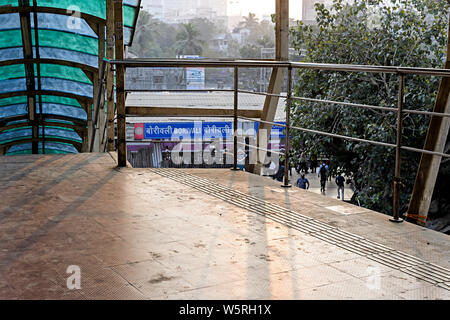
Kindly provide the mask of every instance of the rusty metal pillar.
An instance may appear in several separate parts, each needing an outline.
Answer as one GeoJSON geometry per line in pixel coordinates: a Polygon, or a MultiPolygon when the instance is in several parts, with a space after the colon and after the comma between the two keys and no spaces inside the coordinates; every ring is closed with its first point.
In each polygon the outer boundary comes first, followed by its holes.
{"type": "MultiPolygon", "coordinates": [[[[125,102],[125,67],[119,63],[116,67],[116,94],[117,116],[117,120],[118,160],[118,167],[125,167],[127,164],[126,127],[125,102]]],[[[115,35],[115,52],[117,60],[124,60],[124,48],[123,25],[123,0],[114,0],[115,35]]]]}
{"type": "MultiPolygon", "coordinates": [[[[281,61],[289,61],[289,0],[276,0],[276,60],[281,61]]],[[[264,150],[268,148],[272,126],[272,124],[261,122],[258,129],[257,138],[257,147],[260,148],[257,153],[257,163],[251,166],[250,170],[256,174],[261,174],[261,170],[264,163],[265,162],[266,152],[262,153],[259,150],[264,150]]],[[[266,96],[266,97],[261,118],[262,121],[273,122],[275,118],[276,111],[278,106],[279,97],[273,96],[266,96]]],[[[281,91],[285,72],[284,68],[273,68],[268,89],[268,93],[272,94],[279,95],[281,91]]]]}
{"type": "Polygon", "coordinates": [[[400,197],[401,177],[401,148],[402,140],[403,118],[404,92],[404,75],[399,73],[399,88],[398,99],[397,122],[396,150],[395,171],[393,197],[393,218],[390,219],[391,222],[403,222],[403,219],[399,218],[400,197]]]}
{"type": "MultiPolygon", "coordinates": [[[[107,82],[106,97],[107,119],[106,123],[107,127],[107,137],[106,141],[107,145],[107,151],[115,151],[114,120],[115,111],[114,92],[114,73],[111,69],[111,65],[107,65],[107,82]]],[[[112,60],[114,59],[114,9],[113,0],[107,0],[106,5],[106,13],[107,17],[106,24],[106,34],[107,42],[106,55],[107,59],[112,60]]]]}
{"type": "Polygon", "coordinates": [[[289,182],[289,172],[290,150],[290,112],[292,101],[292,68],[293,67],[289,66],[288,71],[288,78],[287,83],[288,81],[287,95],[286,116],[285,139],[286,143],[285,144],[285,155],[284,182],[282,187],[288,188],[293,186],[289,182]]]}
{"type": "Polygon", "coordinates": [[[233,166],[232,170],[233,170],[237,171],[238,151],[237,142],[238,136],[237,138],[238,126],[238,100],[239,86],[238,76],[239,68],[235,66],[234,71],[234,132],[233,139],[234,147],[233,158],[234,156],[233,166]]]}
{"type": "MultiPolygon", "coordinates": [[[[412,222],[416,222],[421,225],[425,225],[426,223],[434,189],[442,157],[440,156],[428,154],[422,154],[408,210],[406,217],[407,221],[412,222]]],[[[443,153],[445,148],[446,141],[449,133],[450,122],[449,118],[436,116],[432,116],[429,126],[424,147],[425,150],[433,151],[443,153]]],[[[444,77],[441,81],[433,111],[440,113],[450,113],[450,78],[444,77]]],[[[447,49],[447,54],[445,68],[450,70],[450,15],[449,18],[449,23],[447,49]]]]}
{"type": "MultiPolygon", "coordinates": [[[[104,70],[100,70],[105,56],[105,24],[99,24],[98,29],[99,30],[98,35],[99,42],[98,45],[98,53],[99,51],[98,60],[98,75],[99,81],[98,85],[102,88],[99,98],[100,99],[99,104],[97,127],[98,127],[96,136],[97,142],[95,147],[99,153],[104,151],[103,137],[105,122],[105,92],[103,80],[104,70]]],[[[97,94],[97,92],[94,93],[97,94]]]]}

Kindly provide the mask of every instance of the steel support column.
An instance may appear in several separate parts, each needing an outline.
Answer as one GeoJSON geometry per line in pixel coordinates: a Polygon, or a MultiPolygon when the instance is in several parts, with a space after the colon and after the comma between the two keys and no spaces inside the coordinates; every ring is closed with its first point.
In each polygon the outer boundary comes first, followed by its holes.
{"type": "Polygon", "coordinates": [[[390,221],[395,222],[401,222],[404,220],[399,217],[400,201],[401,174],[401,150],[402,142],[403,120],[404,91],[404,75],[400,73],[399,78],[398,106],[397,117],[397,126],[396,147],[395,170],[395,174],[393,184],[393,218],[390,219],[390,221]]]}
{"type": "MultiPolygon", "coordinates": [[[[114,73],[112,70],[111,65],[107,65],[107,83],[106,96],[107,104],[106,102],[107,112],[107,123],[106,121],[107,129],[107,151],[115,151],[114,137],[114,117],[115,113],[114,92],[114,73]]],[[[112,60],[114,59],[114,9],[113,0],[107,0],[106,5],[106,34],[107,42],[106,55],[107,59],[112,60]]]]}
{"type": "MultiPolygon", "coordinates": [[[[118,131],[117,129],[118,143],[118,167],[124,167],[127,165],[126,126],[125,103],[125,66],[121,65],[116,65],[116,93],[117,115],[117,123],[118,131]]],[[[123,26],[123,0],[114,0],[115,35],[115,49],[116,59],[120,60],[124,60],[124,49],[123,26]]]]}
{"type": "MultiPolygon", "coordinates": [[[[105,121],[105,92],[104,87],[101,91],[99,107],[98,123],[97,121],[98,128],[96,136],[97,141],[95,147],[100,152],[104,152],[104,138],[103,140],[105,121]]],[[[101,87],[105,84],[100,82],[104,81],[103,80],[103,76],[104,70],[100,70],[105,56],[105,26],[106,25],[102,24],[98,26],[99,32],[98,31],[99,47],[99,57],[98,62],[99,70],[98,68],[99,86],[101,87]]]]}
{"type": "MultiPolygon", "coordinates": [[[[26,63],[25,66],[27,92],[29,93],[27,97],[28,111],[28,119],[29,123],[32,127],[32,136],[33,140],[32,145],[32,154],[37,154],[39,151],[39,145],[36,139],[39,137],[39,121],[37,115],[36,96],[32,92],[36,90],[34,67],[34,63],[26,63]]],[[[20,12],[21,33],[22,37],[23,54],[25,59],[33,59],[33,47],[32,43],[31,20],[31,15],[29,11],[24,12],[20,12]]],[[[19,0],[19,7],[32,9],[29,6],[29,1],[19,0]]]]}
{"type": "MultiPolygon", "coordinates": [[[[416,222],[421,225],[425,225],[426,223],[434,189],[442,158],[441,156],[426,154],[422,154],[408,210],[406,217],[407,221],[416,222]]],[[[436,116],[432,116],[429,126],[424,147],[423,149],[437,152],[444,153],[445,146],[449,133],[450,123],[449,118],[436,116]]],[[[433,111],[441,113],[450,113],[450,78],[444,77],[441,81],[433,111]]],[[[445,69],[450,69],[450,18],[449,23],[447,50],[445,69]]]]}
{"type": "Polygon", "coordinates": [[[234,100],[233,121],[234,119],[233,126],[234,131],[233,134],[233,143],[234,147],[233,154],[233,166],[232,170],[236,171],[237,170],[238,152],[237,142],[238,136],[237,137],[238,129],[238,109],[239,79],[239,68],[235,66],[234,71],[234,100]]]}
{"type": "MultiPolygon", "coordinates": [[[[285,61],[289,60],[289,0],[276,0],[276,60],[281,61],[285,61]]],[[[281,91],[285,73],[284,68],[273,68],[268,89],[268,93],[273,94],[280,94],[281,91]]],[[[264,105],[261,120],[270,122],[274,121],[279,99],[278,97],[271,96],[267,96],[264,105]]],[[[270,137],[272,126],[273,125],[261,122],[258,129],[256,145],[263,150],[268,148],[268,144],[270,137]]],[[[265,162],[266,153],[258,150],[257,155],[257,163],[250,166],[250,169],[253,173],[260,174],[262,167],[265,162]]]]}

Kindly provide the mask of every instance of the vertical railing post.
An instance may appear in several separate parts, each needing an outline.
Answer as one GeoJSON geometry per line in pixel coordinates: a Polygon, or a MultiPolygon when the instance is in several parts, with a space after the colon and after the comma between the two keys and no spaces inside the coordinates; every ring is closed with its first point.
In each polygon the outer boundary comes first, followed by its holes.
{"type": "MultiPolygon", "coordinates": [[[[116,66],[116,97],[117,119],[118,164],[119,167],[127,167],[127,156],[126,133],[126,124],[125,101],[125,66],[118,64],[116,66]]],[[[124,60],[124,34],[123,27],[124,29],[123,20],[123,0],[114,0],[115,40],[115,56],[117,60],[124,60]]]]}
{"type": "Polygon", "coordinates": [[[290,112],[292,100],[292,66],[289,66],[288,69],[287,93],[286,114],[285,140],[285,145],[284,178],[284,184],[281,186],[287,188],[292,186],[289,183],[289,170],[290,138],[290,112]]]}
{"type": "Polygon", "coordinates": [[[399,219],[400,201],[401,171],[401,148],[402,138],[403,116],[404,92],[404,74],[399,74],[399,86],[398,99],[397,122],[396,150],[395,170],[393,197],[393,218],[390,219],[390,221],[395,222],[401,222],[404,220],[400,218],[399,219]]]}
{"type": "Polygon", "coordinates": [[[237,162],[238,150],[237,146],[238,118],[238,79],[239,81],[238,74],[239,69],[236,65],[234,68],[234,134],[233,136],[234,150],[233,154],[234,158],[233,165],[233,169],[231,170],[237,171],[237,162]]]}
{"type": "MultiPolygon", "coordinates": [[[[115,135],[114,131],[115,125],[114,121],[115,113],[114,90],[114,81],[115,77],[112,64],[108,64],[107,81],[107,87],[106,91],[107,99],[106,105],[107,109],[107,137],[106,141],[107,147],[107,151],[111,152],[115,150],[115,135]]],[[[115,32],[114,27],[114,5],[113,0],[106,0],[106,31],[107,37],[106,46],[107,44],[106,53],[106,58],[110,60],[114,60],[115,56],[114,55],[115,46],[114,33],[115,32]]]]}

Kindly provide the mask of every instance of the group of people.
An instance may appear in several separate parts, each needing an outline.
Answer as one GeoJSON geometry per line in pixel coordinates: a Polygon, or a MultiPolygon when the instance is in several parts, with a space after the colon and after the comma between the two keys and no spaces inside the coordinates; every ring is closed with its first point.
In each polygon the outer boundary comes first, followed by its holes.
{"type": "Polygon", "coordinates": [[[299,160],[296,164],[295,167],[296,171],[300,174],[302,172],[308,173],[309,168],[310,169],[312,173],[316,172],[317,164],[318,166],[317,157],[314,155],[310,157],[308,156],[303,152],[300,155],[299,160]]]}
{"type": "MultiPolygon", "coordinates": [[[[292,168],[295,164],[295,169],[300,175],[296,183],[297,187],[304,189],[309,189],[310,185],[309,181],[305,176],[308,172],[309,165],[313,174],[317,171],[317,175],[320,180],[321,191],[324,195],[326,188],[326,183],[329,177],[329,170],[328,161],[323,161],[317,170],[318,163],[316,158],[307,158],[304,153],[302,153],[297,164],[289,163],[289,167],[288,169],[291,176],[292,174],[292,168]]],[[[285,174],[284,157],[280,156],[278,168],[273,161],[267,167],[272,174],[269,175],[275,180],[282,182],[285,174]]],[[[339,171],[335,178],[335,182],[337,186],[337,198],[344,200],[344,191],[345,179],[339,171]]]]}
{"type": "MultiPolygon", "coordinates": [[[[321,192],[325,194],[326,183],[329,173],[329,168],[327,163],[323,162],[320,166],[317,173],[320,180],[321,192]]],[[[344,200],[344,187],[345,179],[340,172],[335,178],[335,182],[337,186],[337,198],[344,200]]],[[[304,189],[309,189],[310,184],[308,179],[305,177],[305,173],[302,172],[299,177],[297,181],[297,187],[304,189]]]]}

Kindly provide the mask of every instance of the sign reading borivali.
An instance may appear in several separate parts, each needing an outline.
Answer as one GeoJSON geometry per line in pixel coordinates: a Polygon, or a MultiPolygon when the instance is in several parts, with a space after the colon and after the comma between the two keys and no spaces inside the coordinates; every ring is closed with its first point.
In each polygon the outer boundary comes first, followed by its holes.
{"type": "Polygon", "coordinates": [[[232,126],[231,122],[164,122],[160,123],[144,123],[144,139],[205,139],[224,138],[224,139],[232,137],[232,126]]]}
{"type": "MultiPolygon", "coordinates": [[[[135,139],[137,140],[146,139],[144,140],[164,139],[166,140],[175,139],[207,140],[220,138],[228,140],[233,138],[233,126],[232,122],[204,122],[197,121],[193,122],[168,122],[146,123],[143,124],[143,136],[141,133],[142,124],[135,124],[135,128],[140,129],[137,135],[135,132],[135,139]]],[[[282,133],[284,127],[274,126],[272,130],[271,136],[284,137],[282,133]]],[[[255,125],[251,127],[256,134],[259,123],[255,123],[255,125]]],[[[245,133],[249,135],[248,129],[244,129],[245,133]]]]}

